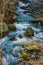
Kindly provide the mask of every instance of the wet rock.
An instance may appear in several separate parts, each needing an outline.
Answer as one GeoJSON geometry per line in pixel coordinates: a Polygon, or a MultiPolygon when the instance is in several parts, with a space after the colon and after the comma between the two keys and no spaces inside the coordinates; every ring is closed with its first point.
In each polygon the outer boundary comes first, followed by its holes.
{"type": "Polygon", "coordinates": [[[13,25],[9,25],[11,26],[8,26],[8,29],[11,31],[15,31],[16,29],[17,28],[13,25]]]}
{"type": "Polygon", "coordinates": [[[36,25],[40,23],[42,25],[43,25],[43,21],[39,20],[34,20],[29,22],[33,23],[36,24],[36,25]]]}
{"type": "Polygon", "coordinates": [[[14,37],[9,40],[13,40],[11,41],[16,40],[18,40],[14,37]]]}
{"type": "Polygon", "coordinates": [[[28,8],[25,6],[23,6],[19,8],[26,10],[28,8]]]}
{"type": "Polygon", "coordinates": [[[25,30],[25,29],[26,28],[22,29],[25,30]]]}
{"type": "Polygon", "coordinates": [[[1,28],[0,34],[0,38],[2,38],[9,32],[8,27],[6,24],[7,23],[2,23],[2,26],[0,22],[0,30],[1,28]],[[2,35],[1,33],[2,31],[2,35]]]}
{"type": "Polygon", "coordinates": [[[32,21],[30,22],[36,24],[37,24],[41,21],[34,20],[32,21]]]}
{"type": "Polygon", "coordinates": [[[19,35],[19,38],[23,38],[22,35],[19,35]]]}
{"type": "Polygon", "coordinates": [[[41,21],[41,25],[43,25],[43,21],[41,21]]]}
{"type": "Polygon", "coordinates": [[[43,17],[39,17],[40,22],[43,26],[43,17]]]}
{"type": "Polygon", "coordinates": [[[24,3],[28,3],[28,0],[19,0],[24,3]]]}
{"type": "Polygon", "coordinates": [[[25,14],[29,13],[28,9],[27,11],[22,12],[25,14]]]}
{"type": "Polygon", "coordinates": [[[28,27],[25,33],[26,38],[27,37],[34,36],[34,30],[32,28],[28,27]]]}

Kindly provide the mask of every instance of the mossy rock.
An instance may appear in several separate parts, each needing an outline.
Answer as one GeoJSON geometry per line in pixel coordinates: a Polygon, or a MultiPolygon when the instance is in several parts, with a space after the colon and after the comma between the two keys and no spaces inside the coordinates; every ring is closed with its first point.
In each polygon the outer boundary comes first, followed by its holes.
{"type": "Polygon", "coordinates": [[[8,27],[10,31],[15,31],[16,29],[17,28],[13,25],[9,26],[8,27]]]}
{"type": "Polygon", "coordinates": [[[0,22],[0,30],[1,28],[0,34],[0,38],[2,38],[9,32],[8,27],[6,23],[2,23],[2,25],[0,22]],[[2,30],[2,34],[1,36],[1,32],[2,30]]]}
{"type": "Polygon", "coordinates": [[[28,27],[25,33],[26,38],[27,37],[34,36],[34,30],[32,28],[28,27]]]}
{"type": "Polygon", "coordinates": [[[24,3],[28,3],[28,0],[19,0],[22,1],[24,3]]]}

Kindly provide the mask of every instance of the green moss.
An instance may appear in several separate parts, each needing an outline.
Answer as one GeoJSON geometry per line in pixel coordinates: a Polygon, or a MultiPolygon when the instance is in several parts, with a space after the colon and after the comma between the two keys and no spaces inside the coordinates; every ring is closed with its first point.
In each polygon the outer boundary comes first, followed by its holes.
{"type": "Polygon", "coordinates": [[[16,29],[17,28],[13,25],[9,26],[8,27],[10,31],[15,31],[16,29]]]}
{"type": "Polygon", "coordinates": [[[8,27],[6,23],[2,23],[2,25],[0,22],[0,29],[2,29],[2,31],[6,31],[4,32],[8,31],[8,27]]]}
{"type": "Polygon", "coordinates": [[[0,30],[1,28],[0,34],[0,38],[3,37],[9,32],[8,27],[6,23],[2,23],[2,25],[0,22],[0,30]],[[1,32],[2,30],[2,34],[1,36],[1,32]]]}

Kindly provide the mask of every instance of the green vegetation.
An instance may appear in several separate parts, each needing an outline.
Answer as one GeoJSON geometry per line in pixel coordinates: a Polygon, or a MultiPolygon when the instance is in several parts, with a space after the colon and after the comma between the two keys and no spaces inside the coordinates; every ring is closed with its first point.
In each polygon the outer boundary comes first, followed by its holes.
{"type": "Polygon", "coordinates": [[[1,28],[0,34],[0,38],[3,37],[9,32],[8,27],[6,24],[7,23],[3,23],[1,24],[0,22],[0,30],[1,28]],[[1,36],[1,32],[2,30],[2,34],[1,36]]]}
{"type": "Polygon", "coordinates": [[[42,43],[38,44],[32,43],[32,42],[28,44],[23,46],[24,49],[20,51],[20,53],[22,56],[22,57],[25,61],[34,60],[40,60],[38,59],[43,58],[43,44],[42,43]]]}
{"type": "Polygon", "coordinates": [[[9,26],[8,27],[10,31],[15,31],[16,29],[17,28],[13,25],[9,26]]]}
{"type": "Polygon", "coordinates": [[[36,50],[40,48],[36,45],[34,44],[30,44],[25,46],[24,45],[25,49],[30,50],[36,50]]]}

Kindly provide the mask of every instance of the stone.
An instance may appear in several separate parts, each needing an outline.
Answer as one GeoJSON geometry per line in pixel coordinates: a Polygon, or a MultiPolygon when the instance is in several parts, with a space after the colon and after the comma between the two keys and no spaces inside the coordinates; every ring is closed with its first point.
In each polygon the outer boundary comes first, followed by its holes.
{"type": "Polygon", "coordinates": [[[22,35],[19,35],[19,38],[22,38],[22,35]]]}
{"type": "Polygon", "coordinates": [[[19,0],[24,3],[28,3],[28,0],[19,0]]]}
{"type": "Polygon", "coordinates": [[[11,26],[8,26],[8,29],[11,31],[15,31],[16,29],[17,28],[13,25],[9,25],[11,26]]]}
{"type": "Polygon", "coordinates": [[[25,33],[25,36],[28,37],[34,36],[34,30],[32,28],[28,27],[25,33]]]}
{"type": "Polygon", "coordinates": [[[18,40],[14,37],[9,40],[13,40],[11,41],[16,40],[18,40]]]}
{"type": "Polygon", "coordinates": [[[26,10],[28,8],[25,6],[23,6],[19,8],[26,10]]]}

